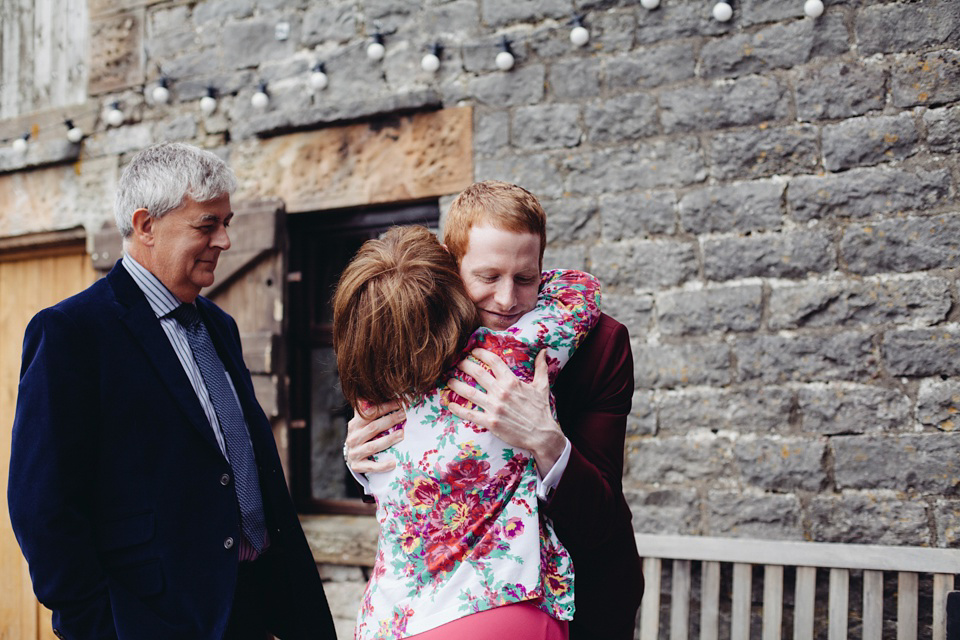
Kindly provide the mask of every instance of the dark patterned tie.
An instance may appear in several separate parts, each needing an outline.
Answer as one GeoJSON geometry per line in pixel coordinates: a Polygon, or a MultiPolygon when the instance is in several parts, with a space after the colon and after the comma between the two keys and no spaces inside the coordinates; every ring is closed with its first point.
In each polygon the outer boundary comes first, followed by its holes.
{"type": "Polygon", "coordinates": [[[183,304],[169,314],[185,328],[189,343],[214,407],[226,445],[227,454],[234,475],[237,495],[241,514],[241,526],[243,534],[258,553],[262,551],[266,533],[262,500],[256,464],[247,428],[239,405],[226,379],[227,374],[194,304],[183,304]]]}

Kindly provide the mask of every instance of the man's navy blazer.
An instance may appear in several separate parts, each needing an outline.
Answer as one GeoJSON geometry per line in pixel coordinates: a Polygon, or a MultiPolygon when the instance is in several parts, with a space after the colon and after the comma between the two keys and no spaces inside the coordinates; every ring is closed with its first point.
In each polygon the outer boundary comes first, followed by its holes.
{"type": "MultiPolygon", "coordinates": [[[[28,564],[37,598],[54,612],[54,626],[61,637],[220,640],[227,625],[238,572],[239,510],[231,471],[183,369],[147,300],[120,262],[112,271],[85,291],[37,314],[26,329],[7,495],[13,527],[28,564]]],[[[287,489],[270,426],[255,397],[250,376],[243,362],[237,324],[208,299],[197,298],[199,311],[236,389],[249,430],[258,466],[272,556],[271,591],[281,603],[275,634],[282,638],[334,638],[333,625],[318,574],[287,489]]]]}

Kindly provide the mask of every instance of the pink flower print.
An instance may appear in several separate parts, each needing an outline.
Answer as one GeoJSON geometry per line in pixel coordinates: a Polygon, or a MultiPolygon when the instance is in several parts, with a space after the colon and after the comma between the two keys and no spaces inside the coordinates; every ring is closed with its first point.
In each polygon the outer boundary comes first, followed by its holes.
{"type": "Polygon", "coordinates": [[[490,465],[487,461],[478,460],[474,458],[456,459],[447,465],[447,472],[442,479],[456,489],[461,489],[470,487],[487,481],[490,465]]]}
{"type": "Polygon", "coordinates": [[[507,539],[512,539],[523,532],[524,528],[524,523],[519,517],[513,517],[508,520],[503,530],[504,534],[507,539]]]}

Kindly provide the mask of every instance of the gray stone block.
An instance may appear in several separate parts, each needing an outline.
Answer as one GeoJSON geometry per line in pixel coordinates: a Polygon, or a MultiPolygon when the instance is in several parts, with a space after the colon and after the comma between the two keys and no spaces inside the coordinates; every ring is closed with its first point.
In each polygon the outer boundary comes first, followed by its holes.
{"type": "Polygon", "coordinates": [[[832,125],[828,125],[823,128],[822,138],[824,165],[830,172],[860,166],[869,166],[909,157],[919,151],[919,135],[913,115],[908,112],[893,116],[863,117],[854,118],[832,125]]]}
{"type": "Polygon", "coordinates": [[[593,247],[589,250],[593,272],[602,282],[609,286],[624,286],[647,290],[660,287],[675,286],[695,277],[697,272],[697,265],[693,247],[687,243],[658,241],[640,241],[628,243],[620,243],[593,247]]]}
{"type": "Polygon", "coordinates": [[[645,191],[602,195],[599,200],[602,223],[602,235],[604,242],[615,242],[621,240],[647,237],[651,235],[674,234],[677,226],[676,217],[676,195],[671,191],[645,191]]]}
{"type": "Polygon", "coordinates": [[[829,443],[833,449],[836,486],[841,489],[888,489],[900,492],[908,492],[938,496],[956,496],[960,487],[960,439],[952,434],[935,433],[922,435],[882,436],[834,436],[829,443]]]}
{"type": "Polygon", "coordinates": [[[877,5],[866,5],[856,14],[855,34],[860,54],[867,56],[877,53],[890,53],[943,45],[955,46],[960,39],[960,4],[952,0],[928,0],[920,3],[892,3],[877,5]]]}
{"type": "Polygon", "coordinates": [[[547,215],[547,242],[551,244],[556,243],[564,244],[574,242],[579,242],[587,244],[594,244],[600,235],[600,224],[595,200],[588,198],[564,198],[559,200],[551,201],[545,200],[541,203],[547,215]]]}
{"type": "Polygon", "coordinates": [[[907,272],[938,268],[951,268],[960,266],[960,214],[916,218],[904,218],[852,225],[846,230],[840,244],[841,257],[853,273],[867,274],[889,272],[907,272]]]}
{"type": "Polygon", "coordinates": [[[752,73],[763,73],[775,69],[789,68],[808,62],[817,57],[826,56],[835,57],[848,52],[847,32],[841,15],[831,14],[817,21],[805,20],[775,25],[752,33],[738,33],[728,38],[708,40],[701,50],[701,73],[706,77],[729,76],[739,76],[752,73]]]}
{"type": "Polygon", "coordinates": [[[768,326],[772,329],[795,329],[803,327],[850,327],[886,324],[935,324],[945,319],[952,303],[950,282],[943,278],[924,276],[915,278],[827,281],[773,287],[770,293],[768,326]]]}
{"type": "Polygon", "coordinates": [[[624,492],[633,517],[634,530],[641,533],[690,535],[699,533],[700,514],[699,509],[700,500],[695,490],[686,488],[664,488],[662,489],[628,489],[624,492]]]}
{"type": "Polygon", "coordinates": [[[214,22],[222,24],[229,18],[236,20],[243,19],[252,16],[256,5],[256,0],[204,0],[195,6],[193,13],[193,19],[198,25],[203,26],[214,22]]]}
{"type": "Polygon", "coordinates": [[[731,237],[709,238],[702,241],[702,248],[705,274],[708,279],[718,281],[747,277],[803,278],[810,274],[828,272],[836,269],[835,249],[829,236],[825,233],[817,231],[795,231],[778,234],[758,234],[747,237],[731,237]]]}
{"type": "Polygon", "coordinates": [[[517,22],[537,22],[547,18],[562,19],[568,18],[570,14],[570,4],[562,0],[485,0],[481,7],[481,18],[484,24],[495,27],[517,22]]]}
{"type": "Polygon", "coordinates": [[[192,114],[184,114],[168,120],[158,122],[154,132],[154,139],[158,141],[193,140],[197,134],[197,118],[192,114]]]}
{"type": "Polygon", "coordinates": [[[898,389],[848,383],[808,384],[798,391],[801,427],[804,432],[828,435],[847,434],[857,434],[907,430],[912,428],[912,404],[909,398],[898,389]]]}
{"type": "Polygon", "coordinates": [[[544,254],[543,264],[545,269],[559,268],[585,270],[588,270],[587,261],[587,253],[585,247],[578,245],[570,245],[561,247],[547,247],[544,254]]]}
{"type": "Polygon", "coordinates": [[[635,364],[634,369],[636,387],[665,389],[696,385],[726,385],[732,381],[732,375],[729,346],[722,344],[705,343],[699,344],[685,343],[680,345],[636,345],[633,350],[635,364]]]}
{"type": "Polygon", "coordinates": [[[805,222],[815,219],[850,218],[864,218],[887,214],[899,214],[907,211],[931,209],[951,201],[950,193],[952,181],[950,173],[947,169],[901,168],[878,167],[851,170],[843,173],[818,176],[798,176],[791,179],[787,191],[787,198],[794,220],[805,222]]]}
{"type": "MultiPolygon", "coordinates": [[[[635,13],[631,6],[628,10],[615,10],[588,14],[587,19],[587,25],[591,33],[591,51],[613,53],[630,51],[634,45],[637,27],[635,13]]],[[[575,5],[581,13],[586,10],[579,2],[575,5]]]]}
{"type": "Polygon", "coordinates": [[[614,56],[605,61],[605,86],[611,91],[633,90],[637,88],[651,88],[681,82],[695,77],[696,69],[696,58],[694,49],[687,43],[670,43],[637,50],[624,55],[614,56]]]}
{"type": "Polygon", "coordinates": [[[341,43],[349,41],[362,35],[355,4],[351,2],[329,2],[311,6],[304,14],[301,35],[301,43],[307,47],[313,47],[320,44],[331,43],[341,43]]]}
{"type": "Polygon", "coordinates": [[[692,137],[668,141],[659,141],[625,147],[606,149],[590,153],[584,152],[563,158],[563,165],[567,172],[566,189],[575,194],[601,195],[605,193],[678,186],[697,183],[706,179],[706,172],[698,141],[692,137]]]}
{"type": "Polygon", "coordinates": [[[588,133],[587,138],[590,143],[597,145],[628,142],[657,134],[659,130],[656,101],[653,96],[646,93],[632,93],[589,102],[585,108],[584,120],[588,133]]]}
{"type": "Polygon", "coordinates": [[[480,13],[478,0],[455,0],[434,5],[419,5],[422,12],[422,29],[426,40],[430,44],[429,38],[435,39],[451,48],[476,36],[481,30],[479,17],[480,13]]]}
{"type": "Polygon", "coordinates": [[[649,295],[626,293],[611,293],[605,288],[602,294],[601,308],[603,311],[628,327],[632,337],[641,339],[649,331],[653,316],[653,297],[649,295]]]}
{"type": "Polygon", "coordinates": [[[550,66],[548,73],[548,91],[555,98],[561,100],[577,100],[598,95],[600,88],[600,60],[595,57],[578,57],[559,60],[550,66]]]}
{"type": "Polygon", "coordinates": [[[758,128],[715,135],[711,140],[708,155],[712,175],[719,180],[737,180],[752,179],[779,174],[798,174],[814,172],[821,165],[817,130],[813,127],[802,125],[779,128],[758,128]]]}
{"type": "Polygon", "coordinates": [[[743,0],[737,3],[740,23],[745,26],[785,20],[793,18],[800,18],[804,17],[803,7],[802,3],[784,2],[780,0],[743,0]]]}
{"type": "Polygon", "coordinates": [[[818,492],[826,488],[828,480],[825,469],[826,444],[824,440],[771,437],[741,437],[735,442],[734,455],[738,465],[742,482],[747,486],[779,493],[787,493],[795,491],[807,491],[818,492]]]}
{"type": "Polygon", "coordinates": [[[921,502],[903,500],[891,495],[878,495],[874,493],[845,492],[838,496],[824,495],[814,497],[810,502],[808,510],[812,536],[815,541],[837,543],[928,546],[931,542],[927,522],[926,506],[921,502]]]}
{"type": "Polygon", "coordinates": [[[775,230],[781,228],[783,212],[782,198],[786,185],[782,182],[758,181],[710,187],[689,192],[680,200],[679,209],[683,230],[697,234],[737,231],[741,232],[775,230]]]}
{"type": "Polygon", "coordinates": [[[685,485],[693,482],[708,481],[716,481],[727,476],[724,471],[732,460],[730,439],[720,438],[707,433],[695,438],[645,438],[637,442],[630,442],[627,447],[627,463],[629,470],[629,483],[645,485],[685,485]]]}
{"type": "Polygon", "coordinates": [[[495,72],[472,78],[468,81],[468,92],[478,101],[483,104],[501,107],[518,106],[538,103],[543,99],[545,70],[543,65],[538,64],[526,65],[508,72],[495,72]]]}
{"type": "Polygon", "coordinates": [[[748,76],[732,82],[691,86],[662,91],[659,98],[661,110],[660,116],[665,133],[721,129],[732,126],[755,125],[763,122],[782,120],[790,114],[790,95],[787,87],[774,77],[748,76]]]}
{"type": "Polygon", "coordinates": [[[704,36],[713,36],[730,32],[732,28],[731,24],[720,23],[713,19],[711,14],[712,4],[699,2],[662,2],[660,7],[653,11],[637,9],[637,24],[636,39],[638,44],[649,44],[667,40],[674,40],[684,38],[698,38],[704,36]]]}
{"type": "Polygon", "coordinates": [[[796,81],[797,117],[802,120],[836,119],[862,115],[870,111],[878,111],[883,109],[885,102],[885,73],[880,65],[846,61],[841,61],[819,66],[808,66],[799,70],[796,81]]]}
{"type": "Polygon", "coordinates": [[[937,500],[933,509],[935,523],[937,534],[937,547],[948,548],[956,549],[960,544],[960,501],[944,500],[937,500]]]}
{"type": "Polygon", "coordinates": [[[949,433],[957,430],[958,416],[960,412],[960,380],[952,379],[942,380],[938,378],[929,378],[920,381],[917,399],[917,418],[923,426],[933,427],[949,433]]]}
{"type": "Polygon", "coordinates": [[[960,107],[948,107],[950,108],[931,109],[926,112],[923,117],[927,132],[927,143],[930,150],[937,153],[953,154],[960,153],[960,137],[955,134],[960,130],[960,107]]]}
{"type": "Polygon", "coordinates": [[[741,537],[774,540],[803,540],[802,516],[801,503],[795,495],[770,494],[756,492],[722,491],[709,491],[705,504],[707,524],[704,535],[727,537],[741,537]]]}
{"type": "Polygon", "coordinates": [[[765,383],[780,383],[791,381],[844,380],[861,379],[874,373],[877,369],[871,335],[848,332],[825,336],[813,335],[784,336],[778,335],[763,335],[739,338],[734,346],[737,363],[737,374],[740,381],[760,380],[765,383]]]}
{"type": "MultiPolygon", "coordinates": [[[[919,105],[938,105],[953,102],[960,99],[960,51],[938,51],[918,56],[911,56],[898,62],[893,71],[891,91],[893,102],[897,107],[909,107],[919,105]]],[[[957,27],[960,36],[960,22],[957,27]]]]}
{"type": "MultiPolygon", "coordinates": [[[[213,86],[222,93],[226,93],[217,80],[224,77],[219,75],[221,64],[218,52],[209,48],[197,50],[191,50],[165,59],[162,65],[164,73],[174,80],[169,87],[173,98],[180,101],[195,99],[206,95],[206,86],[213,86]]],[[[249,72],[244,72],[249,76],[249,72]]]]}
{"type": "Polygon", "coordinates": [[[478,155],[491,156],[505,152],[509,146],[510,128],[510,115],[508,111],[502,110],[497,111],[483,108],[475,108],[474,113],[473,151],[478,155]]]}
{"type": "Polygon", "coordinates": [[[794,392],[787,388],[775,386],[763,387],[744,387],[731,390],[711,389],[687,389],[665,392],[660,400],[659,421],[659,433],[666,435],[684,434],[692,430],[706,429],[747,433],[787,434],[795,430],[791,424],[791,415],[794,403],[794,392]]]}
{"type": "Polygon", "coordinates": [[[534,150],[555,149],[580,145],[582,134],[579,119],[579,106],[575,104],[546,104],[518,108],[514,113],[511,134],[513,145],[521,149],[534,150]]]}
{"type": "Polygon", "coordinates": [[[657,413],[654,393],[649,391],[638,391],[633,394],[631,411],[627,418],[626,435],[630,437],[637,436],[654,436],[657,432],[657,413]]]}
{"type": "Polygon", "coordinates": [[[557,199],[563,197],[563,178],[558,166],[559,162],[556,157],[545,154],[525,154],[476,159],[475,180],[501,180],[520,185],[535,194],[538,198],[557,199]]]}
{"type": "Polygon", "coordinates": [[[754,331],[760,327],[763,288],[759,285],[715,287],[700,290],[663,292],[656,295],[657,320],[661,332],[666,335],[692,335],[716,332],[731,332],[754,331]]]}
{"type": "Polygon", "coordinates": [[[885,367],[890,374],[897,376],[925,377],[943,375],[960,375],[960,331],[952,327],[891,331],[884,335],[881,350],[885,367]]]}
{"type": "Polygon", "coordinates": [[[287,40],[279,41],[275,38],[276,19],[263,17],[236,22],[227,22],[222,28],[222,50],[224,62],[232,69],[241,69],[258,66],[267,61],[284,59],[292,55],[297,45],[299,32],[299,23],[291,20],[291,35],[287,40]]]}

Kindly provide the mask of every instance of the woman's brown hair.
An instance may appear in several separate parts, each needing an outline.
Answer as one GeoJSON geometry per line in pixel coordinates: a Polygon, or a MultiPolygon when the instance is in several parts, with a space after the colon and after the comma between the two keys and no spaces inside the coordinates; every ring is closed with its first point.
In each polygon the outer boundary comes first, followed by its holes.
{"type": "Polygon", "coordinates": [[[455,259],[424,226],[393,227],[381,238],[367,241],[342,273],[334,297],[333,339],[342,390],[347,402],[364,414],[363,400],[377,405],[398,398],[408,403],[437,384],[444,372],[454,364],[469,335],[478,325],[476,310],[461,281],[455,259]]]}

